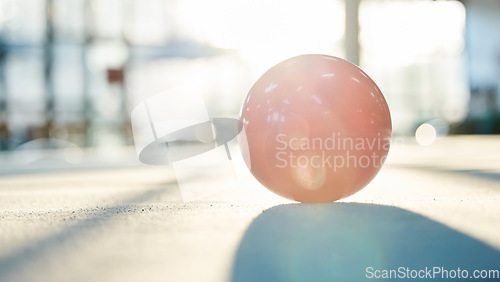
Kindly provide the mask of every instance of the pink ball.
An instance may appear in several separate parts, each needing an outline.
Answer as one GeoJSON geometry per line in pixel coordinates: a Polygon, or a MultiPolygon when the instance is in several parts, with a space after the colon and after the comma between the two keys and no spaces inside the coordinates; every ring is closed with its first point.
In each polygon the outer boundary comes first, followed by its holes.
{"type": "Polygon", "coordinates": [[[269,69],[251,88],[242,107],[241,121],[246,138],[240,142],[243,156],[251,172],[259,182],[273,192],[283,197],[301,202],[331,202],[352,195],[366,186],[376,175],[383,165],[389,149],[392,129],[389,109],[382,93],[373,80],[359,68],[345,60],[327,55],[301,55],[284,61],[269,69]]]}

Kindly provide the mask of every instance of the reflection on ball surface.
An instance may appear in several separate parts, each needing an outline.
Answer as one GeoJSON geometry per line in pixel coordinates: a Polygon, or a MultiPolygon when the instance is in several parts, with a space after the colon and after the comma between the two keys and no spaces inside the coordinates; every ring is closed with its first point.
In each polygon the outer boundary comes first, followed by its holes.
{"type": "Polygon", "coordinates": [[[304,202],[330,202],[349,196],[365,187],[376,175],[385,161],[389,148],[392,129],[389,109],[383,95],[378,87],[361,69],[345,60],[327,55],[302,55],[284,61],[269,69],[251,88],[241,109],[241,120],[246,138],[241,143],[243,156],[252,173],[260,183],[275,193],[289,199],[304,202]]]}

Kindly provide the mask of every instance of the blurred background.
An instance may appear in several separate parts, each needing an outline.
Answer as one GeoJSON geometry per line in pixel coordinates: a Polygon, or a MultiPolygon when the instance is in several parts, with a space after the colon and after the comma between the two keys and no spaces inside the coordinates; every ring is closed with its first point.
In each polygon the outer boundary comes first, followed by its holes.
{"type": "Polygon", "coordinates": [[[59,140],[61,146],[95,147],[102,148],[132,145],[133,141],[130,125],[130,114],[135,105],[159,92],[182,83],[201,84],[210,117],[237,117],[243,100],[252,84],[266,69],[287,58],[304,53],[322,53],[345,58],[360,66],[375,80],[386,97],[392,114],[395,135],[412,136],[419,132],[432,135],[463,134],[500,134],[500,0],[467,1],[361,0],[310,0],[306,1],[268,0],[241,1],[235,0],[0,0],[0,149],[6,151],[22,148],[34,140],[59,140]]]}

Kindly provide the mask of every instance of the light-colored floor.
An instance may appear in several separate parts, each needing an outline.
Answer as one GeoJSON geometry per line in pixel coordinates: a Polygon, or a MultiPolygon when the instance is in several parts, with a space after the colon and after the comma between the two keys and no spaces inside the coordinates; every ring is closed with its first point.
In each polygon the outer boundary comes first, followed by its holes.
{"type": "MultiPolygon", "coordinates": [[[[411,139],[396,140],[386,165],[372,183],[360,192],[338,203],[326,204],[299,204],[284,200],[270,193],[249,176],[232,188],[196,201],[183,203],[172,167],[166,166],[148,166],[139,164],[133,153],[127,149],[99,160],[99,153],[94,159],[75,166],[47,165],[15,165],[15,156],[2,156],[0,171],[0,281],[316,281],[362,281],[366,275],[366,268],[382,269],[440,267],[447,269],[500,269],[500,138],[487,136],[479,137],[445,137],[426,147],[415,145],[411,139]]],[[[211,181],[194,179],[209,186],[211,181]]]]}

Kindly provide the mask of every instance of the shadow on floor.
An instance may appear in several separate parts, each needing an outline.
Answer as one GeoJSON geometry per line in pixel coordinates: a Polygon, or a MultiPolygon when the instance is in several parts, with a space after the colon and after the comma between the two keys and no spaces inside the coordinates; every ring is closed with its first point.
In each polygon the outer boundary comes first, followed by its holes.
{"type": "MultiPolygon", "coordinates": [[[[0,255],[0,281],[28,281],[22,278],[25,273],[29,273],[34,267],[51,255],[58,255],[58,251],[62,249],[70,250],[74,248],[76,241],[85,237],[86,234],[91,234],[100,228],[112,223],[118,216],[127,215],[142,212],[135,206],[148,201],[154,199],[167,193],[174,193],[177,186],[176,182],[167,182],[149,187],[145,187],[145,190],[115,206],[95,210],[89,209],[85,211],[86,215],[84,219],[76,221],[74,224],[70,224],[65,228],[57,232],[50,234],[45,237],[35,239],[9,253],[4,255],[0,255]]],[[[39,280],[45,281],[43,278],[39,280]]]]}
{"type": "MultiPolygon", "coordinates": [[[[331,204],[293,204],[278,206],[266,210],[254,220],[245,233],[235,256],[231,281],[355,281],[370,280],[365,275],[371,276],[374,270],[406,268],[414,270],[437,267],[449,270],[466,269],[471,276],[475,269],[492,269],[497,270],[500,259],[500,251],[444,225],[417,214],[396,207],[368,204],[346,203],[333,203],[331,204]],[[367,267],[372,267],[373,271],[367,272],[367,267]]],[[[433,281],[441,280],[441,274],[437,274],[433,281]]],[[[453,273],[449,272],[450,278],[453,273]]]]}

